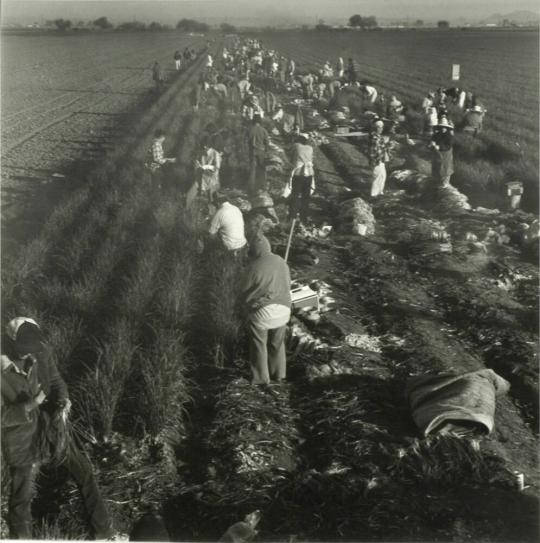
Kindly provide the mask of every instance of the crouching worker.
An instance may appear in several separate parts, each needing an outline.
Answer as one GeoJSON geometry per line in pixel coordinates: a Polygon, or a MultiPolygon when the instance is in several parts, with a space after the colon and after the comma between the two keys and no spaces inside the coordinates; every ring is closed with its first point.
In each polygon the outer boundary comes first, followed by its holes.
{"type": "Polygon", "coordinates": [[[286,379],[286,358],[285,345],[286,325],[290,318],[291,299],[290,292],[290,275],[287,263],[279,256],[272,253],[269,240],[260,234],[251,242],[248,253],[250,259],[242,280],[240,299],[246,316],[249,345],[249,357],[252,374],[252,384],[269,384],[271,380],[279,382],[286,379]]]}
{"type": "Polygon", "coordinates": [[[71,406],[66,385],[59,373],[53,360],[46,356],[40,328],[34,320],[24,317],[18,317],[8,322],[1,360],[1,434],[3,459],[10,468],[11,486],[8,505],[8,521],[11,539],[32,539],[31,505],[35,486],[34,478],[41,465],[50,462],[65,466],[79,485],[96,539],[111,540],[128,539],[113,529],[110,517],[97,487],[90,462],[71,440],[65,427],[68,414],[71,406]]]}
{"type": "Polygon", "coordinates": [[[227,196],[223,193],[219,191],[213,195],[213,203],[218,208],[211,221],[209,231],[211,238],[215,238],[219,237],[224,248],[235,256],[242,256],[243,250],[246,248],[247,242],[244,231],[244,222],[242,213],[240,209],[229,202],[227,196]]]}

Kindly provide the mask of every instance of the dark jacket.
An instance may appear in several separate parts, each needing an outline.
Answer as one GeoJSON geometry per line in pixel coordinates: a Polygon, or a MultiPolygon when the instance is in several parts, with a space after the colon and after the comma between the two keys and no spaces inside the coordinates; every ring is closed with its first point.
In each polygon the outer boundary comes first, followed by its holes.
{"type": "Polygon", "coordinates": [[[11,466],[27,466],[41,459],[37,440],[41,416],[40,411],[52,413],[68,398],[67,386],[59,373],[53,360],[46,356],[40,357],[29,356],[25,361],[24,370],[19,369],[7,355],[1,355],[1,429],[2,449],[5,460],[11,466]],[[25,404],[37,395],[41,387],[46,396],[46,400],[41,406],[31,411],[26,411],[25,404]]]}
{"type": "Polygon", "coordinates": [[[255,155],[264,156],[269,146],[269,142],[270,142],[268,133],[264,127],[257,123],[254,123],[249,129],[247,136],[247,140],[249,148],[250,154],[255,155]]]}
{"type": "Polygon", "coordinates": [[[289,267],[283,258],[272,253],[269,242],[263,235],[255,239],[250,245],[250,253],[252,260],[248,265],[244,273],[241,286],[241,299],[248,313],[254,312],[261,308],[271,304],[279,304],[291,307],[290,282],[289,267]]]}

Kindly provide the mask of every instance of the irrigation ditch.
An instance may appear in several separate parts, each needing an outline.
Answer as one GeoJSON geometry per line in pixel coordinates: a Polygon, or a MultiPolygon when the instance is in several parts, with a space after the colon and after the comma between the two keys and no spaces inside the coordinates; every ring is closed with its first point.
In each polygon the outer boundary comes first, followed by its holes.
{"type": "MultiPolygon", "coordinates": [[[[216,541],[229,526],[257,508],[261,511],[260,541],[320,540],[533,541],[537,537],[537,459],[535,354],[530,344],[536,338],[530,319],[538,304],[523,278],[508,291],[499,287],[501,262],[528,275],[536,273],[515,251],[478,255],[445,256],[426,261],[404,253],[399,236],[411,221],[438,220],[455,229],[468,218],[461,212],[439,212],[397,190],[373,205],[377,234],[367,238],[337,234],[321,240],[300,232],[292,245],[291,266],[293,277],[328,284],[338,305],[317,323],[295,316],[290,326],[312,340],[301,347],[291,331],[288,343],[288,383],[267,389],[250,386],[245,344],[234,303],[240,265],[210,246],[201,250],[208,210],[200,199],[192,212],[184,209],[182,196],[193,177],[193,166],[202,137],[220,127],[230,149],[225,183],[240,188],[248,166],[240,118],[211,101],[194,113],[189,96],[202,68],[200,61],[178,77],[159,100],[147,104],[126,135],[53,211],[41,230],[3,270],[4,315],[32,314],[44,325],[53,355],[68,383],[74,403],[73,431],[93,461],[101,488],[119,529],[128,531],[143,512],[161,511],[173,541],[216,541]],[[480,442],[444,437],[420,439],[403,394],[409,376],[434,371],[477,369],[490,366],[512,382],[512,394],[498,402],[495,434],[480,442]],[[143,165],[153,132],[158,126],[167,132],[166,146],[178,160],[170,176],[179,181],[156,192],[143,165]],[[351,333],[367,338],[363,348],[349,346],[344,339],[351,333]],[[513,471],[524,472],[530,488],[518,492],[513,471]],[[317,254],[317,261],[301,258],[306,251],[317,254]]],[[[345,144],[336,138],[316,149],[317,191],[313,201],[313,220],[335,224],[341,199],[366,192],[366,160],[361,144],[345,144]]],[[[60,468],[49,468],[41,473],[39,498],[34,502],[37,538],[90,538],[79,494],[60,468]]],[[[267,234],[277,251],[286,244],[286,204],[275,198],[282,225],[267,234]]],[[[271,174],[272,193],[277,194],[287,175],[286,170],[271,174]]],[[[275,143],[284,148],[289,140],[277,135],[275,143]]],[[[5,502],[2,498],[2,529],[5,536],[5,502]]]]}

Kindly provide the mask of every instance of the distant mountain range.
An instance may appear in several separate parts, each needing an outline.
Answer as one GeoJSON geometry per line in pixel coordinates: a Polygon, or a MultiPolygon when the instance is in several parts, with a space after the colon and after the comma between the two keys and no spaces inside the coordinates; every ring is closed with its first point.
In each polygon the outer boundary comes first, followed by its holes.
{"type": "Polygon", "coordinates": [[[538,24],[540,21],[540,14],[530,11],[514,11],[507,14],[503,14],[497,13],[492,15],[484,20],[480,21],[481,24],[498,24],[502,23],[505,19],[511,22],[518,24],[538,24]]]}

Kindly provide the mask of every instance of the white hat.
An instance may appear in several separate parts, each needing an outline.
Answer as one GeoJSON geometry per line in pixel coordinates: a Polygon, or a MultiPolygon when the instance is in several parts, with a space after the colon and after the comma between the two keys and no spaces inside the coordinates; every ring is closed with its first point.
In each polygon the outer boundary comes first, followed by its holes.
{"type": "Polygon", "coordinates": [[[439,121],[437,125],[437,126],[442,127],[453,129],[454,127],[453,123],[443,116],[439,121]]]}
{"type": "Polygon", "coordinates": [[[378,119],[373,124],[374,127],[384,127],[384,122],[382,120],[378,119]]]}
{"type": "Polygon", "coordinates": [[[483,113],[483,108],[481,106],[477,105],[475,105],[472,109],[472,111],[477,112],[483,113]]]}
{"type": "Polygon", "coordinates": [[[21,325],[25,323],[29,323],[34,325],[39,328],[39,326],[33,319],[25,317],[16,317],[10,321],[6,326],[6,333],[9,338],[14,341],[16,340],[17,333],[21,325]]]}

